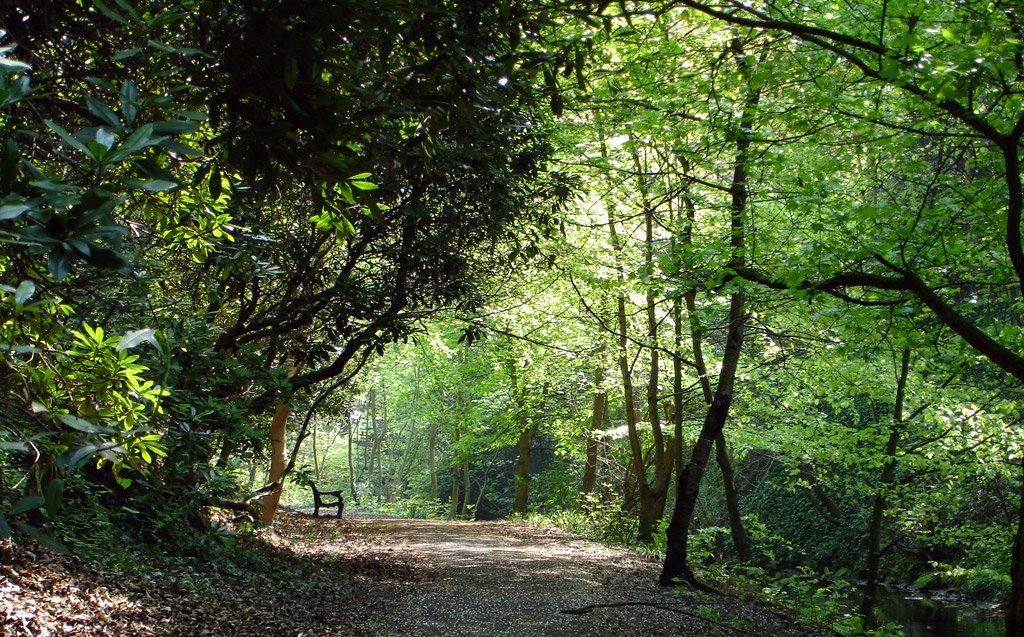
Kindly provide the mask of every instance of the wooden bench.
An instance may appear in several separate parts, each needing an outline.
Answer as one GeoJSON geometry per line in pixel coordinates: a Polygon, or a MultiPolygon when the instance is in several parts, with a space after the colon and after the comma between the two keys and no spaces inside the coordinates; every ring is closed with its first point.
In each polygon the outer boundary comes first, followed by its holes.
{"type": "Polygon", "coordinates": [[[336,517],[341,518],[343,513],[344,506],[344,502],[341,491],[321,491],[317,489],[316,484],[310,484],[314,498],[314,517],[319,517],[319,508],[337,506],[338,508],[336,517]]]}

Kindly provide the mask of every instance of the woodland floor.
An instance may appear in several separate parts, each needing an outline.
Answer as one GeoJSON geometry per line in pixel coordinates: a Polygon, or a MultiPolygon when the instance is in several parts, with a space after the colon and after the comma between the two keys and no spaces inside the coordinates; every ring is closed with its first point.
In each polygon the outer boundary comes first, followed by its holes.
{"type": "Polygon", "coordinates": [[[801,636],[813,634],[776,610],[755,607],[730,597],[668,591],[655,585],[659,565],[628,549],[607,547],[558,530],[507,522],[454,522],[356,517],[350,519],[314,518],[306,512],[283,511],[273,532],[266,532],[257,544],[264,560],[279,566],[279,576],[220,562],[137,568],[134,574],[100,568],[78,558],[8,546],[0,549],[0,635],[241,635],[432,636],[539,636],[756,635],[801,636]]]}

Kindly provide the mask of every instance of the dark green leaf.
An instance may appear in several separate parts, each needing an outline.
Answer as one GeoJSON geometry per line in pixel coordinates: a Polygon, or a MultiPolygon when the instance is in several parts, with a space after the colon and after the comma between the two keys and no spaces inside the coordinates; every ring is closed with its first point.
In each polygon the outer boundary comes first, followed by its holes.
{"type": "Polygon", "coordinates": [[[122,141],[110,155],[108,160],[112,162],[120,161],[144,148],[155,144],[159,142],[160,138],[153,138],[153,128],[152,124],[145,124],[134,131],[126,139],[122,141]]]}
{"type": "Polygon", "coordinates": [[[85,101],[91,112],[103,120],[108,124],[116,129],[120,128],[121,124],[120,120],[114,111],[104,104],[95,99],[91,95],[87,95],[85,101]]]}
{"type": "Polygon", "coordinates": [[[5,516],[0,512],[0,539],[8,539],[11,537],[12,531],[11,527],[8,524],[5,516]]]}
{"type": "Polygon", "coordinates": [[[152,123],[153,132],[157,134],[181,134],[194,132],[200,126],[199,122],[193,121],[162,121],[152,123]]]}
{"type": "Polygon", "coordinates": [[[129,80],[123,84],[121,91],[121,108],[125,121],[129,126],[133,125],[138,115],[138,108],[137,104],[138,96],[138,92],[133,82],[129,80]]]}
{"type": "Polygon", "coordinates": [[[12,517],[19,514],[32,510],[40,508],[45,502],[43,497],[36,495],[32,495],[23,497],[13,504],[7,514],[12,517]]]}
{"type": "Polygon", "coordinates": [[[110,58],[114,61],[118,61],[129,58],[133,57],[142,51],[144,49],[137,47],[121,50],[110,58]]]}
{"type": "Polygon", "coordinates": [[[0,206],[0,221],[15,219],[22,215],[27,210],[29,210],[29,206],[25,204],[10,204],[6,205],[0,206]]]}
{"type": "Polygon", "coordinates": [[[48,270],[53,278],[58,281],[63,280],[68,274],[70,270],[70,265],[68,257],[62,248],[59,250],[55,249],[49,253],[47,264],[48,270]]]}
{"type": "Polygon", "coordinates": [[[93,158],[92,152],[82,143],[76,139],[63,128],[59,125],[49,120],[44,120],[46,126],[52,130],[68,145],[93,158]]]}
{"type": "Polygon", "coordinates": [[[62,503],[64,490],[63,480],[55,478],[50,481],[46,486],[44,496],[45,502],[44,506],[47,516],[51,518],[56,516],[62,503]]]}
{"type": "Polygon", "coordinates": [[[61,542],[38,528],[15,520],[14,524],[39,544],[59,553],[70,553],[69,549],[61,542]]]}
{"type": "Polygon", "coordinates": [[[122,16],[112,9],[101,0],[92,0],[93,5],[105,16],[121,24],[128,24],[127,20],[122,16]]]}

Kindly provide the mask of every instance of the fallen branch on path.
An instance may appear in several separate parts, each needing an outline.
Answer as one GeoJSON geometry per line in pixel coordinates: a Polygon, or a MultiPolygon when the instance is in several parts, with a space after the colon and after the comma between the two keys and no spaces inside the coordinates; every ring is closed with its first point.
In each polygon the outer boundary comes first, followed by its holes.
{"type": "Polygon", "coordinates": [[[673,612],[703,621],[712,625],[724,628],[739,634],[750,635],[757,635],[757,633],[728,624],[710,619],[697,613],[688,611],[678,607],[669,605],[650,602],[634,601],[621,602],[602,604],[593,604],[573,609],[564,609],[559,612],[565,614],[582,615],[601,608],[611,608],[631,606],[643,606],[657,608],[673,612]]]}

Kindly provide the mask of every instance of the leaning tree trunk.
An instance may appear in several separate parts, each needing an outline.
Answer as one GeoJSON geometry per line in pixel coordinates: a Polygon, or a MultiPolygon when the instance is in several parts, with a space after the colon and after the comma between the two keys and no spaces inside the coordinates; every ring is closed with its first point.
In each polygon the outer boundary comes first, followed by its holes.
{"type": "MultiPolygon", "coordinates": [[[[740,290],[731,294],[727,335],[718,382],[699,435],[683,473],[678,477],[676,505],[667,532],[667,553],[658,583],[667,587],[681,580],[701,588],[688,563],[687,542],[702,478],[709,459],[712,447],[723,431],[733,397],[735,381],[744,339],[746,317],[744,292],[740,290]]],[[[729,266],[742,267],[745,260],[744,251],[746,205],[748,194],[748,168],[754,113],[760,99],[760,90],[748,85],[748,91],[736,131],[736,152],[730,190],[730,240],[732,252],[729,266]]],[[[731,50],[742,74],[749,82],[751,73],[739,39],[733,39],[731,50]]]]}
{"type": "Polygon", "coordinates": [[[664,586],[672,585],[681,580],[700,587],[688,563],[687,541],[701,482],[715,441],[723,430],[733,395],[734,382],[743,342],[745,321],[744,308],[745,299],[743,292],[735,292],[731,298],[728,334],[718,385],[712,403],[709,407],[697,441],[693,446],[690,458],[677,482],[677,495],[675,508],[667,531],[667,552],[659,583],[664,586]]]}
{"type": "MultiPolygon", "coordinates": [[[[727,514],[730,524],[730,532],[739,560],[744,562],[751,560],[751,553],[749,537],[743,524],[738,502],[738,495],[735,485],[735,473],[729,454],[724,432],[715,438],[716,460],[721,472],[727,514]]],[[[696,310],[696,290],[692,288],[684,294],[684,301],[690,326],[691,345],[695,369],[706,405],[710,405],[714,398],[703,352],[703,329],[696,310]]],[[[695,205],[688,194],[683,196],[687,215],[683,236],[683,244],[688,247],[692,244],[692,234],[696,213],[695,205]]],[[[684,165],[684,170],[688,170],[688,165],[684,165]]]]}
{"type": "Polygon", "coordinates": [[[868,551],[863,576],[865,580],[864,592],[860,610],[862,615],[867,616],[874,604],[877,595],[881,550],[881,536],[885,513],[887,508],[887,490],[894,481],[898,443],[903,427],[903,414],[907,381],[909,373],[910,349],[905,347],[902,357],[895,398],[892,423],[885,450],[885,457],[876,491],[872,500],[872,509],[869,519],[867,545],[868,551]]]}

